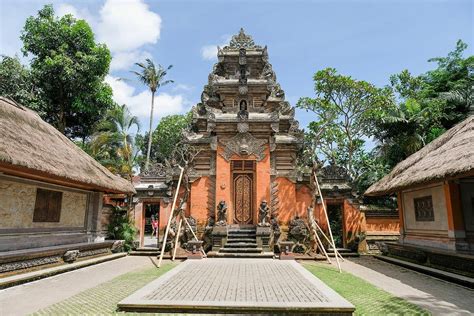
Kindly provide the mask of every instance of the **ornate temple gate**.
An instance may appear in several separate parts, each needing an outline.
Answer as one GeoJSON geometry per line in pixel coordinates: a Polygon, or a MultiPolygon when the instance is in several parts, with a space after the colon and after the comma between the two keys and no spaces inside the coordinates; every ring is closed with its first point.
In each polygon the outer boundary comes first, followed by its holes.
{"type": "Polygon", "coordinates": [[[254,199],[255,191],[255,168],[256,162],[252,160],[233,160],[231,163],[233,182],[234,218],[234,222],[238,224],[251,224],[253,219],[253,214],[255,198],[254,199]]]}

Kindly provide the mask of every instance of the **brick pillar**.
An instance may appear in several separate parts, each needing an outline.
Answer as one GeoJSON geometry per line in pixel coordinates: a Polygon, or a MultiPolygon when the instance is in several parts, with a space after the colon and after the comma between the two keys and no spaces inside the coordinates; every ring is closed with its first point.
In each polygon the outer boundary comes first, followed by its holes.
{"type": "Polygon", "coordinates": [[[399,216],[400,237],[399,241],[400,243],[404,243],[405,236],[404,219],[403,199],[403,195],[401,191],[400,191],[398,192],[397,193],[397,201],[399,216]]]}
{"type": "Polygon", "coordinates": [[[469,248],[468,244],[466,241],[466,236],[463,213],[462,212],[460,189],[459,184],[455,183],[451,181],[444,182],[444,189],[446,204],[447,211],[448,231],[448,236],[450,240],[450,244],[452,244],[454,249],[452,250],[468,250],[469,248]]]}

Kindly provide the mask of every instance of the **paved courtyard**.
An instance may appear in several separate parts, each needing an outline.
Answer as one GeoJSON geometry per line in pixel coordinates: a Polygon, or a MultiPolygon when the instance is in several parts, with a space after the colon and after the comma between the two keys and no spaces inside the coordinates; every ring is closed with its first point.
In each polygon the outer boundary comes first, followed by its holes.
{"type": "MultiPolygon", "coordinates": [[[[162,269],[156,269],[156,259],[148,257],[129,257],[119,259],[7,289],[0,292],[0,315],[25,315],[33,313],[37,315],[103,315],[116,314],[117,303],[168,271],[172,272],[182,264],[169,264],[165,261],[162,269]]],[[[356,314],[377,315],[382,314],[380,307],[385,307],[383,314],[398,314],[408,310],[407,314],[413,315],[418,314],[413,308],[397,309],[397,306],[407,306],[402,302],[397,302],[383,294],[374,290],[369,293],[361,282],[353,283],[354,275],[397,297],[401,298],[424,308],[434,315],[474,315],[474,291],[384,262],[368,257],[347,259],[342,265],[343,269],[351,274],[340,275],[329,264],[304,261],[304,267],[316,267],[311,272],[357,306],[356,314]],[[339,290],[336,284],[344,284],[339,290]],[[381,301],[381,295],[387,299],[381,301]]],[[[292,285],[284,288],[286,297],[293,294],[286,292],[292,285]]],[[[209,295],[198,291],[198,295],[209,295]]]]}
{"type": "Polygon", "coordinates": [[[210,312],[215,311],[228,311],[269,312],[275,311],[296,313],[301,312],[311,312],[352,313],[354,306],[340,296],[296,262],[265,259],[206,259],[204,260],[188,260],[119,303],[119,307],[123,310],[132,311],[185,311],[189,310],[210,312]]]}
{"type": "Polygon", "coordinates": [[[365,256],[358,258],[352,258],[341,263],[342,269],[365,280],[382,289],[394,295],[426,309],[435,315],[474,315],[474,290],[469,289],[452,283],[423,274],[376,259],[369,256],[365,256]]]}

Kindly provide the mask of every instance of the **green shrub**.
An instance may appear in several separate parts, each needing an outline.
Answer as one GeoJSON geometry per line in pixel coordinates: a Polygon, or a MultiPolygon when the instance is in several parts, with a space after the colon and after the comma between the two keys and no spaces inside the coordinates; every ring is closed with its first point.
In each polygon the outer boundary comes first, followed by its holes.
{"type": "Polygon", "coordinates": [[[113,209],[113,211],[110,224],[108,226],[108,238],[118,240],[124,240],[124,250],[128,252],[133,248],[133,244],[137,231],[132,220],[129,217],[126,209],[116,206],[113,209]]]}

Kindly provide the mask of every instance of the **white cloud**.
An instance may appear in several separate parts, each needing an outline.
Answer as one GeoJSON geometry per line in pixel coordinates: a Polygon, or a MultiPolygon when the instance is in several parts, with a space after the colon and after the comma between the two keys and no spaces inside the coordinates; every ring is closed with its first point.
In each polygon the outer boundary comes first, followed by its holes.
{"type": "Polygon", "coordinates": [[[110,70],[112,71],[124,69],[129,69],[136,62],[141,62],[147,58],[152,58],[151,54],[145,51],[141,52],[138,50],[128,52],[118,52],[114,54],[110,66],[110,70]]]}
{"type": "MultiPolygon", "coordinates": [[[[148,89],[138,93],[136,93],[135,88],[124,81],[120,81],[115,77],[108,75],[105,81],[112,87],[114,100],[119,104],[126,104],[130,110],[132,114],[139,117],[143,129],[143,128],[147,129],[150,112],[151,100],[151,93],[148,89]]],[[[183,96],[179,94],[173,95],[166,93],[160,93],[155,96],[154,119],[154,125],[156,126],[158,122],[157,118],[173,114],[181,114],[187,112],[193,104],[183,96]]]]}
{"type": "Polygon", "coordinates": [[[151,57],[150,53],[140,50],[145,44],[156,44],[160,37],[161,27],[161,17],[156,13],[150,10],[147,4],[142,0],[106,0],[104,4],[101,8],[98,15],[92,15],[86,8],[82,8],[66,3],[61,3],[57,9],[57,15],[62,16],[70,13],[79,19],[85,19],[91,26],[94,30],[97,37],[98,42],[105,43],[112,53],[112,61],[110,67],[111,71],[130,69],[134,63],[151,57]]]}
{"type": "Polygon", "coordinates": [[[157,14],[149,10],[149,6],[141,0],[107,0],[100,11],[100,19],[97,28],[97,33],[99,40],[105,42],[111,50],[113,52],[133,51],[146,44],[156,44],[160,37],[161,25],[161,17],[157,14]]]}
{"type": "Polygon", "coordinates": [[[189,92],[194,90],[194,87],[186,84],[182,84],[180,83],[173,86],[172,91],[180,91],[189,92]]]}
{"type": "Polygon", "coordinates": [[[201,48],[201,55],[203,59],[208,60],[216,60],[217,58],[217,54],[218,50],[217,46],[219,45],[206,45],[201,48]]]}
{"type": "Polygon", "coordinates": [[[92,14],[91,14],[87,8],[83,8],[79,9],[74,6],[70,4],[64,3],[60,3],[55,10],[56,14],[61,17],[67,14],[71,14],[72,15],[77,19],[81,19],[85,20],[90,24],[92,28],[94,28],[96,24],[96,20],[92,14]]]}
{"type": "Polygon", "coordinates": [[[223,42],[220,44],[210,45],[206,45],[201,48],[201,55],[204,60],[217,60],[217,58],[218,46],[222,47],[228,44],[231,38],[229,35],[224,35],[223,37],[222,35],[223,42]]]}

